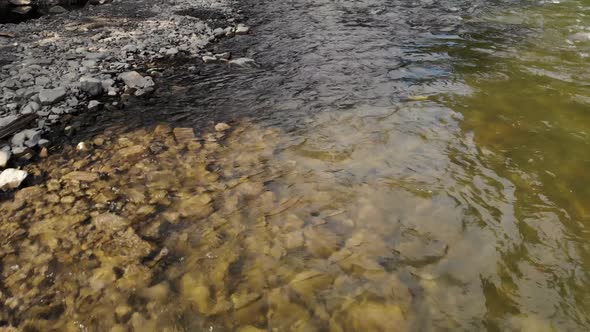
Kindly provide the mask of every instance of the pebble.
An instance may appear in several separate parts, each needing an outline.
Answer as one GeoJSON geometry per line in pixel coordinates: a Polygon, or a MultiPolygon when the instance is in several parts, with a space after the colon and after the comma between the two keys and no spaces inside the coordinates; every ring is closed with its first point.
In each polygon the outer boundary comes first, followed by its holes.
{"type": "Polygon", "coordinates": [[[57,5],[58,6],[54,6],[49,9],[49,13],[54,14],[58,14],[63,13],[67,11],[64,7],[57,5]]]}
{"type": "Polygon", "coordinates": [[[11,156],[11,152],[7,150],[0,150],[0,168],[5,168],[7,165],[8,161],[9,161],[11,156]]]}
{"type": "Polygon", "coordinates": [[[23,182],[28,175],[29,174],[25,171],[10,168],[4,170],[0,175],[0,189],[3,190],[15,189],[23,182]]]}
{"type": "Polygon", "coordinates": [[[243,58],[239,58],[232,60],[229,61],[230,64],[233,64],[244,67],[251,67],[256,66],[256,64],[254,60],[250,58],[242,57],[243,58]]]}
{"type": "Polygon", "coordinates": [[[215,125],[215,130],[219,132],[222,132],[227,130],[231,128],[228,124],[221,122],[215,125]]]}
{"type": "Polygon", "coordinates": [[[101,80],[91,77],[85,76],[80,78],[80,88],[91,96],[96,96],[100,95],[103,91],[103,85],[101,81],[101,80]]]}
{"type": "Polygon", "coordinates": [[[94,100],[91,100],[88,105],[88,110],[90,111],[94,111],[99,109],[102,105],[103,104],[98,101],[94,100]]]}
{"type": "Polygon", "coordinates": [[[238,35],[243,35],[248,33],[250,29],[249,27],[243,24],[238,24],[237,29],[236,27],[235,34],[238,35]]]}

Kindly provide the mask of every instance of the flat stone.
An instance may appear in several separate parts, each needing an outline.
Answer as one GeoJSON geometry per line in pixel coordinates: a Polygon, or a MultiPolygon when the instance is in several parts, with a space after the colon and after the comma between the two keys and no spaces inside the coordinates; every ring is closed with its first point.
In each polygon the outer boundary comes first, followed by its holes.
{"type": "Polygon", "coordinates": [[[44,87],[48,85],[51,81],[47,76],[40,76],[36,78],[35,79],[35,85],[42,87],[44,87]]]}
{"type": "Polygon", "coordinates": [[[218,59],[214,56],[206,56],[208,55],[204,56],[203,55],[202,59],[204,63],[214,63],[218,61],[218,59]]]}
{"type": "Polygon", "coordinates": [[[31,5],[32,1],[33,0],[8,0],[12,5],[19,6],[26,6],[31,5]]]}
{"type": "Polygon", "coordinates": [[[248,33],[250,29],[249,27],[243,24],[238,24],[237,29],[236,27],[235,34],[238,35],[243,35],[248,33]]]}
{"type": "Polygon", "coordinates": [[[39,93],[38,98],[42,105],[50,105],[60,101],[64,99],[66,95],[66,90],[62,87],[58,87],[60,88],[50,89],[42,89],[39,93]]]}
{"type": "Polygon", "coordinates": [[[243,58],[239,58],[232,60],[230,60],[229,63],[232,64],[244,67],[252,67],[256,66],[255,60],[254,60],[250,58],[241,57],[243,58]]]}
{"type": "Polygon", "coordinates": [[[126,72],[119,75],[119,77],[128,87],[133,88],[145,88],[148,83],[144,77],[135,71],[129,71],[131,72],[126,72]]]}
{"type": "Polygon", "coordinates": [[[15,189],[23,182],[28,175],[29,174],[25,171],[10,168],[4,170],[0,175],[0,189],[3,190],[15,189]]]}
{"type": "Polygon", "coordinates": [[[191,141],[194,141],[195,137],[194,130],[191,128],[174,128],[173,133],[176,139],[179,143],[187,143],[191,141]]]}
{"type": "Polygon", "coordinates": [[[42,106],[33,101],[31,101],[21,110],[21,114],[30,114],[39,111],[41,107],[42,106]]]}
{"type": "Polygon", "coordinates": [[[93,218],[92,222],[96,227],[98,229],[104,231],[108,231],[113,232],[123,230],[129,226],[130,222],[124,218],[111,213],[103,213],[93,218]]]}
{"type": "Polygon", "coordinates": [[[83,182],[92,182],[98,180],[99,177],[97,173],[78,171],[74,171],[67,174],[63,177],[65,180],[69,180],[83,182]]]}
{"type": "Polygon", "coordinates": [[[80,78],[80,88],[85,92],[91,96],[97,96],[101,94],[103,90],[103,88],[102,81],[96,78],[85,76],[80,78]]]}

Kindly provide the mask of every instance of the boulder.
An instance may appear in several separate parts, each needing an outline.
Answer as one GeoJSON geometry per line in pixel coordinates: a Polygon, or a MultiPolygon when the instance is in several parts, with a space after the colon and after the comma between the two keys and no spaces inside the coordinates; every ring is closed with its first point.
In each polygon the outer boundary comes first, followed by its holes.
{"type": "Polygon", "coordinates": [[[25,171],[10,168],[3,171],[0,175],[0,189],[3,190],[15,189],[23,182],[28,175],[29,174],[25,171]]]}

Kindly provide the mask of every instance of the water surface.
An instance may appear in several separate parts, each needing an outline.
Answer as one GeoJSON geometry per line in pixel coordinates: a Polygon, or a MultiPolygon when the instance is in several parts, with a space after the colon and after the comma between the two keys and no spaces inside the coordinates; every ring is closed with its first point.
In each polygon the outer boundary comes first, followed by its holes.
{"type": "Polygon", "coordinates": [[[3,320],[11,325],[79,330],[135,330],[348,331],[511,330],[518,331],[587,330],[590,324],[589,255],[590,190],[588,186],[590,105],[588,57],[590,53],[590,7],[582,1],[545,2],[495,1],[253,1],[246,12],[254,34],[221,43],[217,48],[252,57],[260,64],[256,69],[211,65],[188,72],[189,64],[166,70],[158,99],[130,109],[109,122],[108,116],[85,138],[93,148],[83,153],[69,149],[30,169],[48,180],[26,193],[39,198],[39,203],[6,202],[4,219],[7,242],[3,247],[3,320]],[[195,127],[204,132],[196,141],[163,127],[153,128],[159,120],[175,127],[195,127]],[[217,134],[207,123],[211,120],[233,120],[231,133],[217,134]]]}

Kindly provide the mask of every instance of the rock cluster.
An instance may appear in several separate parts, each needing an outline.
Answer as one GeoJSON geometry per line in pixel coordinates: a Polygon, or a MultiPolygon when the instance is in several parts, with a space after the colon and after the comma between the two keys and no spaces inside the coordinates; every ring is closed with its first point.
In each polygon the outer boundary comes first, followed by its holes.
{"type": "MultiPolygon", "coordinates": [[[[116,16],[117,11],[125,12],[126,2],[94,1],[98,4],[108,3],[103,6],[91,6],[76,12],[67,12],[57,16],[48,17],[15,25],[7,24],[1,29],[7,33],[0,36],[0,53],[10,54],[9,62],[0,66],[0,129],[23,114],[38,114],[37,120],[29,125],[28,130],[36,130],[41,135],[47,132],[52,124],[60,122],[64,114],[86,111],[97,111],[102,108],[101,98],[119,98],[129,95],[141,96],[152,93],[155,88],[154,78],[139,70],[144,64],[159,59],[181,55],[200,58],[205,53],[204,47],[217,38],[247,33],[249,29],[242,24],[227,27],[223,35],[219,35],[204,22],[197,18],[181,14],[184,10],[198,6],[213,6],[217,9],[230,11],[226,2],[207,0],[180,0],[170,3],[148,0],[141,6],[149,9],[141,12],[133,6],[133,15],[116,16]],[[105,14],[113,16],[108,22],[101,17],[105,14]]],[[[30,144],[9,146],[0,142],[0,148],[8,147],[14,156],[27,151],[22,147],[33,148],[30,144]]]]}

